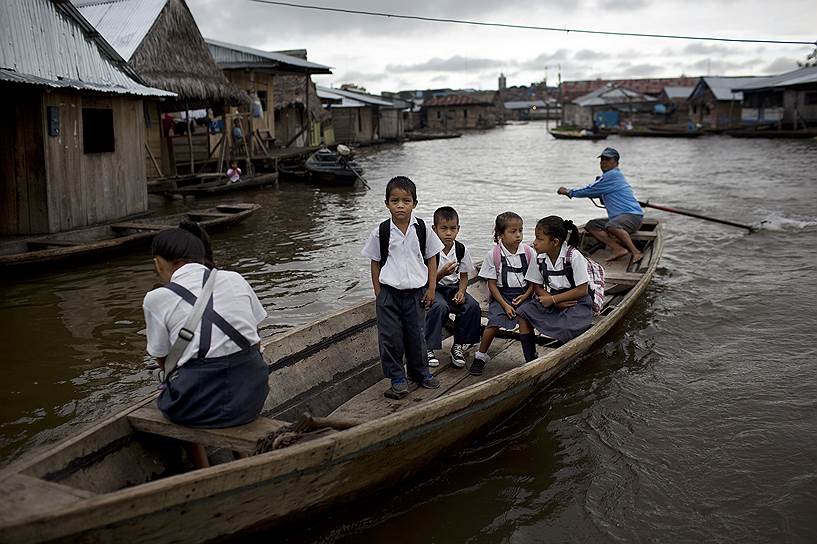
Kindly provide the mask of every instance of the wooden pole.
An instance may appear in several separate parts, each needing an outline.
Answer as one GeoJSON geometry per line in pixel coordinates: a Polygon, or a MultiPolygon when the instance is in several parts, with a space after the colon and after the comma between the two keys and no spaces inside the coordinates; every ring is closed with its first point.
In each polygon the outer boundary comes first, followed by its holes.
{"type": "Polygon", "coordinates": [[[188,148],[190,156],[189,159],[189,171],[191,175],[194,174],[194,159],[192,137],[192,127],[190,121],[190,116],[187,102],[185,104],[185,115],[187,126],[187,132],[188,148]]]}
{"type": "Polygon", "coordinates": [[[145,148],[151,160],[153,165],[157,172],[159,176],[160,177],[164,177],[164,176],[160,168],[156,159],[149,146],[146,141],[145,146],[145,148]]]}

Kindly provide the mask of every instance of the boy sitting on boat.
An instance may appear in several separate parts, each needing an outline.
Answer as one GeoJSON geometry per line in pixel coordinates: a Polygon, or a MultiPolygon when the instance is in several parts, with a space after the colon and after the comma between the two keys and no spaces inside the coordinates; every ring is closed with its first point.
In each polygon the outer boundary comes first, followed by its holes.
{"type": "Polygon", "coordinates": [[[460,228],[458,214],[454,208],[446,206],[436,210],[433,217],[433,230],[441,240],[444,246],[438,257],[436,278],[437,282],[435,299],[426,315],[425,321],[428,365],[433,368],[439,365],[439,360],[433,351],[442,349],[442,328],[450,313],[454,313],[456,317],[454,324],[454,343],[450,352],[452,363],[456,368],[463,368],[466,363],[464,353],[466,346],[480,341],[480,307],[476,300],[466,292],[469,273],[475,270],[470,254],[466,246],[456,240],[460,228]]]}
{"type": "Polygon", "coordinates": [[[408,177],[398,176],[390,180],[386,186],[385,203],[391,216],[372,231],[361,253],[371,260],[371,277],[376,300],[379,352],[384,375],[391,380],[391,387],[384,393],[387,397],[400,399],[408,394],[406,376],[426,388],[439,388],[440,383],[429,371],[424,333],[424,308],[435,301],[437,272],[436,255],[445,247],[435,232],[426,228],[425,223],[413,214],[417,202],[416,186],[408,177]],[[405,354],[407,373],[402,364],[405,354]]]}

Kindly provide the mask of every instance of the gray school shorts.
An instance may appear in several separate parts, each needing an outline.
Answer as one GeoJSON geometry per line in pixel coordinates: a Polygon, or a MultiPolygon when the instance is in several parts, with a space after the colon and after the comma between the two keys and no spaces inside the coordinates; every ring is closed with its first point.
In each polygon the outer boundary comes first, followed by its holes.
{"type": "Polygon", "coordinates": [[[643,215],[631,214],[621,214],[612,218],[598,218],[589,220],[586,224],[586,229],[595,228],[601,230],[605,230],[609,228],[618,228],[623,229],[629,233],[634,233],[639,229],[643,221],[643,215]]]}

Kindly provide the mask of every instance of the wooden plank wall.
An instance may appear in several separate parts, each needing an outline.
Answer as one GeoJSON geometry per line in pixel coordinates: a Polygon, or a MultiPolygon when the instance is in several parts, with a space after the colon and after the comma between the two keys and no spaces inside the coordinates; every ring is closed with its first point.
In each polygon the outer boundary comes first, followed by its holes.
{"type": "Polygon", "coordinates": [[[332,108],[333,124],[336,141],[342,143],[371,143],[377,138],[373,138],[375,130],[375,121],[374,117],[376,114],[374,108],[332,108]]]}
{"type": "Polygon", "coordinates": [[[44,96],[43,112],[47,106],[57,106],[60,110],[61,133],[59,138],[46,138],[46,166],[48,174],[48,201],[49,231],[57,232],[117,219],[147,210],[144,117],[142,101],[132,97],[83,95],[79,93],[52,92],[44,96]],[[113,116],[115,148],[114,152],[85,154],[83,150],[83,130],[82,107],[112,108],[113,116]]]}
{"type": "Polygon", "coordinates": [[[0,187],[0,235],[16,235],[48,232],[48,225],[43,140],[45,131],[42,111],[42,92],[36,87],[18,84],[0,85],[4,98],[0,105],[0,187]]]}
{"type": "MultiPolygon", "coordinates": [[[[159,103],[155,101],[144,101],[144,108],[150,120],[150,127],[145,119],[145,136],[147,144],[160,167],[164,169],[163,160],[161,134],[162,127],[161,114],[159,110],[159,103]]],[[[153,178],[160,177],[148,153],[144,150],[146,173],[147,178],[153,178]]],[[[168,173],[162,172],[166,175],[168,173]]]]}

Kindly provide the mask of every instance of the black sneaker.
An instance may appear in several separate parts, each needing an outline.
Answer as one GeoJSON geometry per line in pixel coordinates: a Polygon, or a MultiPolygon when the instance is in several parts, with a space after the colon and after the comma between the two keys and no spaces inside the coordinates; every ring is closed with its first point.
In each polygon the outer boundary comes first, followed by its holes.
{"type": "Polygon", "coordinates": [[[488,361],[484,359],[479,358],[475,358],[469,370],[469,374],[476,376],[482,375],[485,367],[488,361]]]}
{"type": "Polygon", "coordinates": [[[427,389],[435,389],[440,388],[440,381],[436,377],[432,376],[428,376],[420,382],[420,386],[427,389]]]}
{"type": "Polygon", "coordinates": [[[401,382],[393,382],[390,388],[385,391],[384,394],[387,398],[398,400],[404,398],[408,393],[408,387],[407,382],[403,381],[401,382]]]}
{"type": "Polygon", "coordinates": [[[454,344],[451,349],[450,353],[453,366],[457,368],[464,368],[466,364],[464,353],[464,344],[454,344]]]}
{"type": "Polygon", "coordinates": [[[427,352],[427,362],[429,367],[438,367],[439,365],[439,360],[436,356],[434,352],[435,351],[429,350],[427,352]]]}

